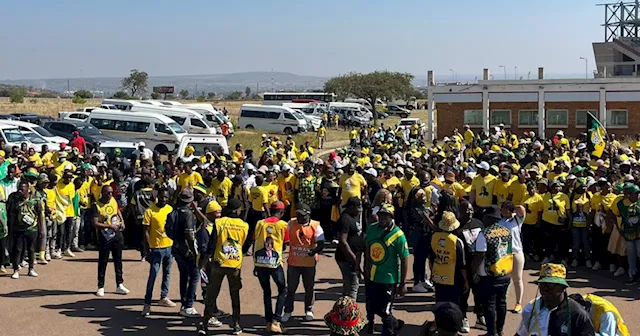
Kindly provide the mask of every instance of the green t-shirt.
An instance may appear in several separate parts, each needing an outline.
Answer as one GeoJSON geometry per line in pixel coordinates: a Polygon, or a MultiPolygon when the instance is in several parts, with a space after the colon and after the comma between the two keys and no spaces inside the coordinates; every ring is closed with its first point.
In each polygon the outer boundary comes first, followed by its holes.
{"type": "Polygon", "coordinates": [[[409,256],[409,251],[407,241],[403,232],[399,227],[395,226],[390,230],[384,230],[375,223],[367,227],[366,243],[367,247],[369,264],[370,280],[377,283],[390,284],[398,284],[400,281],[400,259],[405,258],[409,256]]]}

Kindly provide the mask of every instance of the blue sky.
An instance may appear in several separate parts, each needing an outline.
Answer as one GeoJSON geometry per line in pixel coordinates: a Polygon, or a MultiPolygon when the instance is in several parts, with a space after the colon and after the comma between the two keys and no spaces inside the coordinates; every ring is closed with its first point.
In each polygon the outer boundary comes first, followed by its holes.
{"type": "Polygon", "coordinates": [[[404,71],[424,75],[429,68],[435,71],[437,79],[451,78],[450,68],[460,75],[480,75],[485,66],[498,78],[505,76],[499,65],[506,65],[509,77],[514,77],[514,66],[518,66],[518,76],[536,75],[538,66],[544,66],[548,74],[583,74],[585,63],[578,57],[587,56],[591,70],[594,64],[591,43],[604,39],[604,9],[591,0],[482,1],[472,0],[336,0],[314,1],[255,0],[235,1],[193,0],[186,1],[142,0],[79,1],[75,0],[27,1],[7,0],[0,13],[0,79],[98,77],[121,77],[133,68],[145,70],[151,75],[208,74],[253,71],[283,71],[309,75],[330,76],[351,71],[366,72],[376,70],[404,71]]]}

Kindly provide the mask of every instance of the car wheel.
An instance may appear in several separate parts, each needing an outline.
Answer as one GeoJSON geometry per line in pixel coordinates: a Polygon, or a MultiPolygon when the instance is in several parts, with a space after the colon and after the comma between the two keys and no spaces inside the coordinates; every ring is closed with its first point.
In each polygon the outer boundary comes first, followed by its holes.
{"type": "Polygon", "coordinates": [[[249,130],[254,130],[255,129],[253,125],[247,125],[245,128],[249,130]]]}
{"type": "Polygon", "coordinates": [[[405,113],[406,114],[402,114],[401,117],[402,118],[408,118],[409,116],[409,115],[405,113]]]}
{"type": "Polygon", "coordinates": [[[166,155],[168,152],[168,148],[164,145],[157,145],[154,149],[154,150],[159,152],[162,155],[166,155]]]}
{"type": "Polygon", "coordinates": [[[407,107],[408,110],[413,110],[414,108],[414,106],[410,105],[408,106],[407,107]]]}
{"type": "Polygon", "coordinates": [[[284,133],[287,135],[291,135],[293,134],[293,130],[290,128],[288,127],[284,129],[284,133]]]}

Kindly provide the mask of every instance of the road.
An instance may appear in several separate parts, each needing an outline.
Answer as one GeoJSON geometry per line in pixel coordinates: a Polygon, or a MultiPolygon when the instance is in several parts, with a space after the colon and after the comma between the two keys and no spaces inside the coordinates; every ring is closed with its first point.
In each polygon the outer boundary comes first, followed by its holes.
{"type": "MultiPolygon", "coordinates": [[[[125,284],[132,292],[127,296],[114,295],[115,288],[113,267],[110,263],[107,271],[106,294],[103,298],[96,297],[97,253],[92,251],[77,254],[76,258],[56,260],[48,265],[38,266],[39,278],[28,277],[25,270],[19,280],[11,280],[10,274],[0,275],[0,334],[16,336],[43,334],[50,336],[78,336],[95,335],[116,336],[135,331],[139,335],[195,335],[195,320],[182,318],[178,313],[178,308],[163,308],[153,305],[151,314],[147,319],[140,316],[149,267],[147,263],[138,261],[138,252],[125,250],[124,272],[125,284]]],[[[293,320],[286,324],[289,335],[329,335],[321,319],[341,293],[341,279],[339,270],[333,258],[333,249],[329,248],[321,257],[316,276],[316,303],[315,308],[316,322],[303,322],[302,285],[298,289],[293,320]]],[[[608,271],[594,272],[579,268],[569,272],[570,293],[593,293],[609,299],[619,308],[628,324],[632,336],[640,330],[640,314],[637,301],[640,297],[639,289],[624,286],[621,278],[613,279],[608,271]]],[[[253,262],[246,258],[242,270],[243,277],[242,302],[242,323],[247,335],[265,335],[265,322],[263,318],[262,293],[257,280],[252,274],[253,262]]],[[[395,304],[394,313],[408,323],[400,335],[416,335],[420,325],[426,320],[432,319],[431,309],[434,303],[433,294],[410,293],[395,304]]],[[[537,263],[530,263],[525,271],[526,290],[525,294],[526,302],[534,297],[537,288],[531,283],[536,277],[537,263]]],[[[174,262],[171,275],[170,297],[178,303],[178,269],[174,262]]],[[[520,315],[508,313],[505,334],[512,336],[520,320],[520,315]]],[[[226,282],[218,300],[221,309],[230,312],[231,308],[226,282]]],[[[227,324],[212,330],[211,335],[231,334],[227,324]]],[[[154,301],[159,299],[160,279],[156,281],[154,301]]],[[[513,289],[509,289],[509,308],[513,308],[513,289]]],[[[203,305],[196,302],[195,308],[202,313],[203,305]]],[[[483,331],[472,329],[471,335],[480,335],[483,331]]],[[[472,325],[476,322],[473,314],[468,314],[472,325]]],[[[377,330],[381,324],[378,318],[377,330]]],[[[359,301],[365,300],[361,294],[359,301]]],[[[198,299],[201,293],[198,288],[198,299]]]]}

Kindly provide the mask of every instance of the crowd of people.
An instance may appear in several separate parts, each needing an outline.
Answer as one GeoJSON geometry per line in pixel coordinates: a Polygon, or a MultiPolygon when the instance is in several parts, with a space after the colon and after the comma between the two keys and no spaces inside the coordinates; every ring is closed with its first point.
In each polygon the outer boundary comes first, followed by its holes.
{"type": "MultiPolygon", "coordinates": [[[[117,151],[108,157],[97,147],[90,154],[78,135],[58,152],[15,146],[10,153],[0,152],[0,230],[1,272],[13,267],[12,279],[19,279],[23,267],[29,276],[37,277],[35,265],[72,257],[88,248],[99,253],[97,296],[105,296],[105,274],[110,255],[114,264],[116,293],[126,295],[122,266],[122,250],[133,246],[150,265],[142,315],[151,315],[154,284],[159,273],[163,273],[159,306],[176,307],[169,297],[169,280],[174,259],[179,269],[180,315],[200,319],[197,332],[202,335],[228,318],[234,335],[242,332],[240,294],[244,279],[240,275],[246,257],[253,258],[254,272],[263,291],[266,330],[281,334],[294,313],[295,294],[302,279],[305,321],[314,320],[314,288],[320,252],[330,245],[335,246],[335,259],[342,275],[343,295],[324,319],[333,335],[354,335],[363,329],[373,334],[376,314],[382,319],[382,335],[397,335],[405,323],[393,315],[393,302],[407,294],[408,281],[413,278],[412,292],[435,292],[435,321],[424,324],[423,335],[454,335],[469,332],[468,301],[472,293],[477,326],[490,336],[504,335],[508,290],[512,282],[517,301],[512,311],[523,316],[516,335],[630,335],[617,309],[605,299],[592,295],[568,295],[567,268],[583,267],[625,278],[626,285],[637,285],[640,236],[638,197],[640,193],[640,135],[626,148],[611,134],[600,157],[594,156],[587,136],[569,141],[560,130],[552,139],[542,139],[532,132],[512,134],[501,125],[490,133],[476,134],[467,126],[440,141],[425,142],[417,127],[397,130],[380,126],[349,129],[350,146],[330,152],[325,160],[316,156],[310,141],[297,145],[292,137],[263,136],[258,154],[238,144],[230,156],[206,149],[199,157],[190,146],[185,153],[163,157],[142,146],[128,159],[117,151]],[[539,297],[527,303],[534,293],[524,293],[523,272],[526,262],[540,262],[539,297]],[[229,314],[217,308],[217,300],[224,277],[228,280],[233,313],[229,314]],[[205,309],[202,315],[192,305],[201,286],[205,309]],[[363,296],[367,314],[361,314],[356,301],[363,296]],[[274,309],[270,282],[278,288],[274,309]]],[[[323,125],[317,132],[317,144],[322,144],[327,131],[323,125]]]]}

